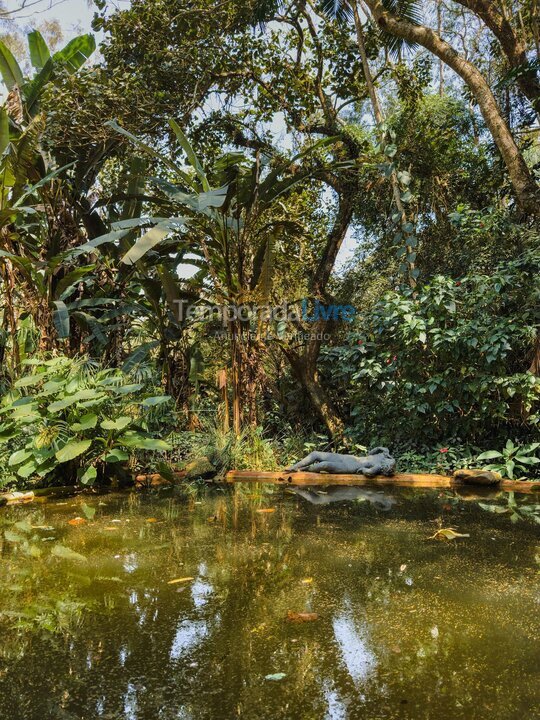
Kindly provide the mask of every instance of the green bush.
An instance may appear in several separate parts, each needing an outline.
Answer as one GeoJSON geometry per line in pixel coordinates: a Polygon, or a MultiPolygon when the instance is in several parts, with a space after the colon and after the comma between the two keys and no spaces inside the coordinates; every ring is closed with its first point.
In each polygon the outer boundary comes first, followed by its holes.
{"type": "Polygon", "coordinates": [[[326,380],[340,398],[345,395],[352,436],[365,444],[415,441],[417,445],[451,444],[465,442],[490,447],[500,444],[509,436],[526,438],[536,432],[540,419],[540,378],[528,372],[539,328],[540,278],[540,249],[503,264],[492,276],[474,275],[457,280],[439,276],[423,287],[399,292],[389,292],[368,312],[360,317],[346,345],[325,349],[322,366],[326,380]]]}
{"type": "Polygon", "coordinates": [[[263,429],[259,427],[244,429],[238,437],[231,431],[225,431],[213,422],[208,421],[203,424],[202,432],[192,434],[192,458],[203,456],[208,458],[220,476],[233,469],[240,470],[271,471],[279,469],[279,465],[274,444],[264,436],[263,429]]]}
{"type": "Polygon", "coordinates": [[[115,369],[100,369],[88,361],[60,356],[49,360],[28,360],[24,363],[31,368],[31,374],[25,375],[15,382],[13,389],[0,400],[0,440],[7,466],[20,482],[35,479],[47,480],[61,473],[64,481],[73,482],[76,478],[85,485],[116,475],[136,451],[165,451],[170,449],[169,443],[154,437],[150,431],[160,415],[160,410],[170,402],[170,397],[154,393],[142,383],[134,383],[122,371],[115,369]]]}

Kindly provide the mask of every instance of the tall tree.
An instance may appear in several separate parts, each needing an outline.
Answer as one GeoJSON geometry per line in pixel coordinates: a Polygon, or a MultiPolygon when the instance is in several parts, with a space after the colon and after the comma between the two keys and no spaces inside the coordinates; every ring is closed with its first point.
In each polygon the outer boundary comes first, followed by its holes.
{"type": "Polygon", "coordinates": [[[466,84],[477,102],[485,122],[500,152],[506,167],[518,201],[524,211],[533,215],[540,215],[540,192],[537,184],[521,153],[487,81],[474,64],[458,54],[454,48],[433,30],[425,25],[413,23],[388,10],[381,0],[365,0],[365,4],[369,9],[374,20],[383,31],[409,42],[420,44],[440,59],[460,76],[466,84]]]}

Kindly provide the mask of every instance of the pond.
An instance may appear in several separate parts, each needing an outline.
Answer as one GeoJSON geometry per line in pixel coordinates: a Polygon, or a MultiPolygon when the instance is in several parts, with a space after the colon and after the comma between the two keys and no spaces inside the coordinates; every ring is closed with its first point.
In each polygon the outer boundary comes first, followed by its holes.
{"type": "Polygon", "coordinates": [[[539,526],[527,521],[511,524],[507,516],[485,512],[475,503],[438,491],[355,492],[350,488],[324,494],[265,486],[237,486],[230,491],[206,491],[186,497],[148,494],[88,496],[37,505],[12,507],[1,511],[0,600],[0,717],[4,720],[62,720],[99,718],[119,720],[325,719],[430,718],[527,718],[540,715],[539,526]],[[439,527],[451,527],[468,536],[445,542],[430,538],[439,527]]]}

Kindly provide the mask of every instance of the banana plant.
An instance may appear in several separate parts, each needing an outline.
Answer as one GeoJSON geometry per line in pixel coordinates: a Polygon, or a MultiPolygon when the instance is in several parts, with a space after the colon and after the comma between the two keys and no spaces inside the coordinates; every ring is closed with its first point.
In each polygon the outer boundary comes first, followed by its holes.
{"type": "MultiPolygon", "coordinates": [[[[128,267],[136,266],[142,261],[160,267],[160,257],[175,248],[197,253],[215,299],[222,305],[249,305],[261,300],[267,301],[271,292],[275,246],[284,234],[299,234],[304,231],[300,225],[289,220],[287,209],[283,201],[297,186],[316,173],[309,164],[300,162],[335,142],[335,138],[327,138],[293,157],[271,164],[269,160],[259,155],[252,161],[241,153],[226,153],[220,157],[210,171],[206,171],[182,129],[171,119],[170,126],[187,159],[187,166],[181,166],[146,144],[113,121],[108,124],[148,155],[158,160],[167,171],[167,179],[152,177],[147,179],[161,194],[162,214],[117,223],[110,232],[83,245],[76,252],[89,252],[108,243],[119,245],[136,226],[140,229],[140,235],[122,256],[121,262],[128,267]]],[[[256,392],[260,369],[260,351],[263,346],[259,336],[254,339],[249,320],[228,320],[227,329],[229,337],[233,394],[234,426],[239,433],[244,419],[250,424],[256,423],[256,392]]],[[[160,273],[160,280],[166,285],[165,277],[160,273]]]]}
{"type": "Polygon", "coordinates": [[[40,111],[40,103],[45,87],[63,72],[74,73],[84,64],[95,48],[95,40],[90,34],[75,38],[57,53],[51,53],[39,31],[35,30],[28,35],[29,56],[35,72],[32,77],[27,78],[8,47],[0,39],[0,74],[8,92],[4,106],[0,108],[0,274],[3,287],[3,329],[8,330],[12,343],[12,371],[16,374],[20,365],[19,344],[16,339],[19,319],[17,305],[29,309],[34,316],[34,326],[42,329],[42,339],[45,345],[50,345],[53,324],[60,338],[65,337],[66,319],[61,304],[54,305],[56,286],[65,276],[63,269],[48,264],[47,260],[58,252],[55,248],[55,232],[48,219],[59,214],[55,212],[58,202],[66,204],[62,184],[58,178],[72,167],[72,163],[59,168],[42,152],[41,138],[45,128],[45,118],[40,111]]]}
{"type": "Polygon", "coordinates": [[[19,126],[24,126],[39,113],[41,96],[46,85],[55,79],[55,74],[62,72],[72,74],[78,71],[95,50],[96,45],[94,36],[90,34],[81,35],[71,40],[64,48],[52,55],[41,33],[36,29],[27,35],[28,46],[30,59],[35,72],[32,78],[25,78],[21,69],[12,53],[4,42],[0,40],[0,72],[3,81],[9,93],[8,102],[12,109],[11,117],[13,122],[19,126]]]}

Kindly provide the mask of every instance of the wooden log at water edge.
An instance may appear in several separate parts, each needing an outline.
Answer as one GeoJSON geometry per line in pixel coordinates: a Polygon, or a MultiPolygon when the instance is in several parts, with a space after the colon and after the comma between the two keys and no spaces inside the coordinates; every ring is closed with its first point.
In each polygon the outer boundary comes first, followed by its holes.
{"type": "MultiPolygon", "coordinates": [[[[255,482],[260,483],[269,483],[281,485],[318,486],[338,485],[355,486],[374,486],[459,489],[481,487],[459,481],[449,476],[429,474],[399,473],[392,476],[382,476],[368,477],[357,474],[340,474],[297,472],[265,472],[232,470],[227,473],[225,479],[227,483],[255,482]]],[[[528,493],[540,493],[540,482],[501,480],[498,484],[489,488],[493,491],[528,493]]]]}

